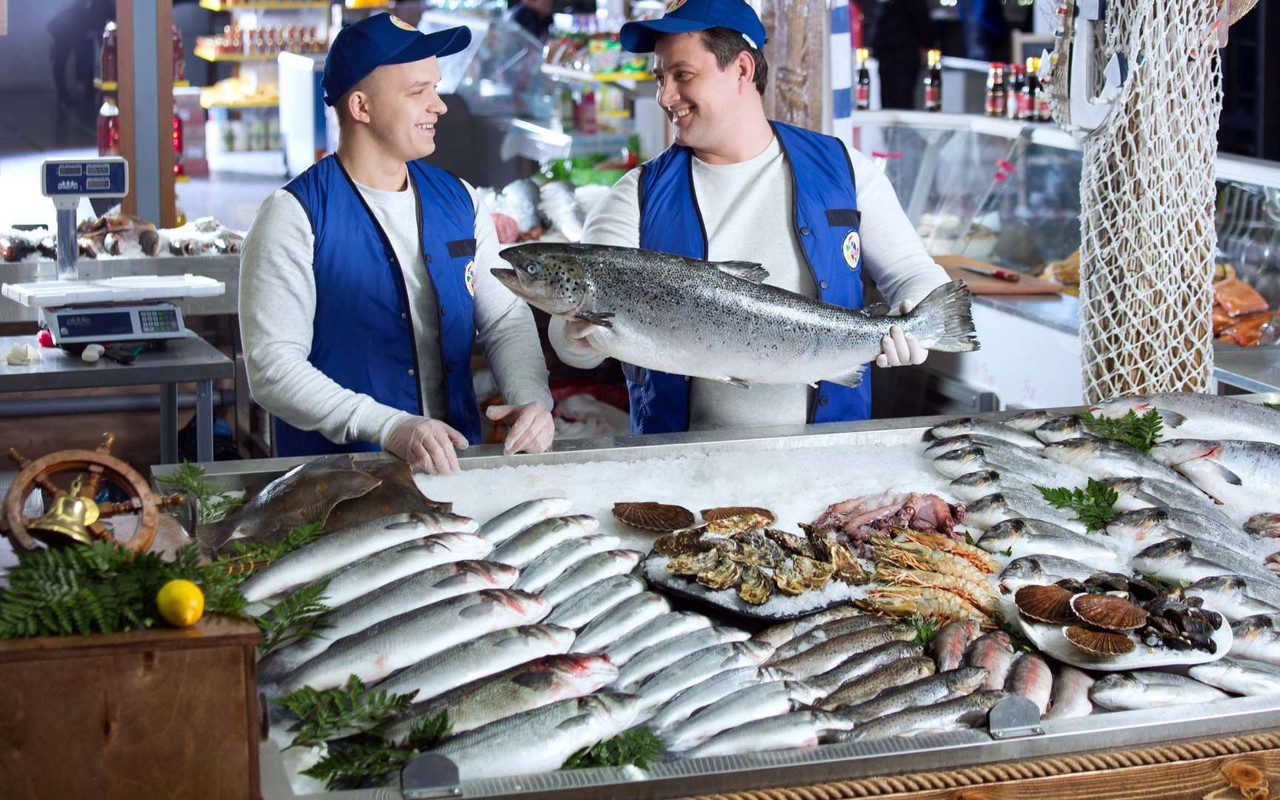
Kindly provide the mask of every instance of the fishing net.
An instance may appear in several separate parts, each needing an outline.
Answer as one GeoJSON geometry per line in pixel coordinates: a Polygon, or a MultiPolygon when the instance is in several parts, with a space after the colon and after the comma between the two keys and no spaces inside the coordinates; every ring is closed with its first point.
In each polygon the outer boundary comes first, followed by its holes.
{"type": "MultiPolygon", "coordinates": [[[[1221,105],[1220,65],[1216,47],[1220,5],[1210,0],[1112,0],[1104,26],[1096,26],[1099,68],[1118,52],[1126,55],[1130,72],[1109,116],[1082,144],[1080,314],[1084,392],[1089,403],[1124,394],[1210,390],[1212,370],[1211,284],[1216,246],[1214,219],[1216,131],[1221,105]]],[[[1071,130],[1067,94],[1069,56],[1065,46],[1076,32],[1066,20],[1049,80],[1055,119],[1071,130]]]]}

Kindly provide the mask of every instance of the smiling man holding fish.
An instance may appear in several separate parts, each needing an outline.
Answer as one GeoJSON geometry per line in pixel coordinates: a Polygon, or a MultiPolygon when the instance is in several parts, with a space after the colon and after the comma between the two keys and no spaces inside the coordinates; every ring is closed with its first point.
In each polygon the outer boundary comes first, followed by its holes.
{"type": "Polygon", "coordinates": [[[554,436],[546,369],[530,310],[492,277],[489,269],[497,262],[497,239],[490,214],[470,186],[446,171],[417,161],[435,151],[436,124],[447,109],[438,93],[441,74],[437,59],[463,50],[471,40],[464,26],[425,35],[390,14],[378,14],[341,30],[327,56],[322,84],[326,102],[336,109],[341,131],[337,153],[318,162],[264,202],[245,243],[240,281],[240,315],[249,381],[256,401],[278,418],[273,433],[278,456],[289,456],[385,449],[426,472],[456,472],[457,451],[481,440],[481,420],[470,372],[473,341],[481,343],[507,404],[488,408],[488,418],[507,423],[506,452],[542,452],[554,436]]]}
{"type": "MultiPolygon", "coordinates": [[[[660,103],[675,128],[675,145],[622,178],[585,224],[583,242],[657,250],[698,259],[757,262],[770,273],[765,283],[845,308],[862,308],[863,265],[891,306],[902,314],[949,279],[928,255],[883,175],[868,159],[833,138],[768,120],[762,106],[768,68],[763,52],[766,31],[756,14],[743,0],[675,0],[661,19],[626,24],[620,35],[625,50],[654,53],[660,103]]],[[[754,384],[749,392],[727,382],[628,368],[633,434],[864,419],[870,415],[869,379],[855,386],[824,381],[816,386],[754,384]]],[[[550,341],[566,364],[587,369],[601,363],[605,348],[592,346],[600,328],[587,321],[551,320],[550,341]]],[[[897,325],[881,341],[876,363],[881,367],[923,363],[928,350],[897,325]]]]}

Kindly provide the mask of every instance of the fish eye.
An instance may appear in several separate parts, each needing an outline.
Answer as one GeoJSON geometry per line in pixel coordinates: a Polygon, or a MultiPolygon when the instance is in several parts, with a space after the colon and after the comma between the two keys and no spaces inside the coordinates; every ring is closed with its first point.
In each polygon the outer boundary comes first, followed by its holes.
{"type": "Polygon", "coordinates": [[[531,263],[526,266],[526,270],[529,274],[534,276],[538,275],[542,273],[542,266],[535,262],[536,263],[531,263]]]}

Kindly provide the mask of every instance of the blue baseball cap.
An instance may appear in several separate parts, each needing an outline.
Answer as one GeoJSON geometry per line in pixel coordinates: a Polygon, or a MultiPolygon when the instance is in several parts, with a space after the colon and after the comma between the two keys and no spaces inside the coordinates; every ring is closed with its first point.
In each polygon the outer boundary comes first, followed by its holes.
{"type": "Polygon", "coordinates": [[[434,56],[444,57],[465,49],[471,41],[471,30],[464,25],[424,35],[406,22],[388,13],[379,13],[342,29],[337,35],[326,57],[322,83],[325,103],[332,106],[359,82],[379,66],[414,62],[434,56]]]}
{"type": "Polygon", "coordinates": [[[636,53],[654,52],[657,34],[689,32],[721,27],[739,32],[754,49],[762,49],[766,41],[765,29],[756,12],[743,0],[673,0],[668,5],[665,15],[659,19],[630,22],[621,27],[620,42],[625,50],[636,53]]]}

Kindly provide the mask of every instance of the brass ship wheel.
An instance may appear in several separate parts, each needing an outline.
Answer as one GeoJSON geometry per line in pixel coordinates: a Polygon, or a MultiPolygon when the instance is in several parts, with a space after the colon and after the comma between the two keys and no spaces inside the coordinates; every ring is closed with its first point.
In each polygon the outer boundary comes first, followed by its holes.
{"type": "Polygon", "coordinates": [[[161,508],[184,503],[181,495],[157,496],[139,473],[128,464],[110,454],[115,437],[107,432],[97,450],[69,450],[52,453],[31,462],[11,447],[7,455],[21,468],[4,500],[5,531],[18,549],[35,550],[37,539],[51,546],[77,542],[87,545],[94,540],[115,541],[110,529],[103,520],[120,514],[138,514],[137,528],[124,546],[135,552],[147,551],[156,535],[161,508]],[[40,518],[26,517],[23,510],[31,492],[43,490],[51,501],[49,511],[40,518]],[[99,505],[93,500],[104,482],[123,491],[129,500],[99,505]],[[53,478],[71,475],[69,488],[60,487],[53,478]]]}

